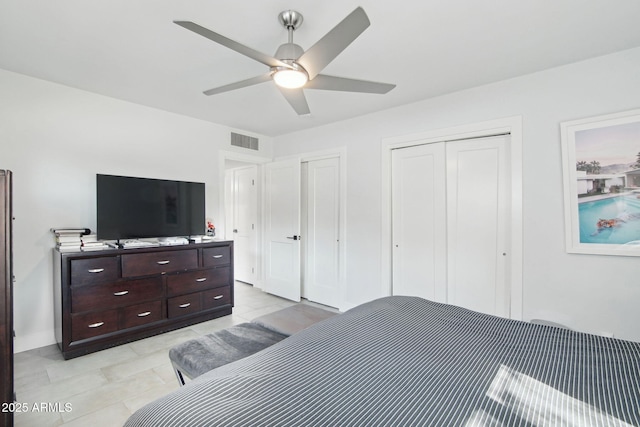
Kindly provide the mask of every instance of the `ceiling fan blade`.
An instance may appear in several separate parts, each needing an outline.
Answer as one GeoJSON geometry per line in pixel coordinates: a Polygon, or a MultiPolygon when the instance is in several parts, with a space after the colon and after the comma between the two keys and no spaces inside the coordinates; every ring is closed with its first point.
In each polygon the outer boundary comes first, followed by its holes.
{"type": "Polygon", "coordinates": [[[296,62],[303,66],[309,75],[309,79],[313,79],[369,26],[370,22],[366,14],[362,8],[358,7],[323,37],[305,52],[296,62]]]}
{"type": "Polygon", "coordinates": [[[289,89],[280,87],[276,85],[285,98],[294,109],[298,115],[306,115],[310,114],[310,110],[305,97],[304,93],[302,89],[289,89]]]}
{"type": "Polygon", "coordinates": [[[292,68],[292,66],[281,61],[271,56],[258,51],[237,42],[210,30],[192,22],[188,21],[172,21],[176,24],[224,46],[270,67],[283,67],[292,68]]]}
{"type": "Polygon", "coordinates": [[[367,93],[384,94],[396,87],[396,84],[391,84],[345,78],[320,74],[306,84],[304,88],[309,89],[329,90],[367,93]]]}
{"type": "Polygon", "coordinates": [[[208,96],[225,92],[246,87],[262,83],[271,80],[271,72],[266,74],[262,75],[251,78],[222,86],[204,91],[203,93],[208,96]]]}

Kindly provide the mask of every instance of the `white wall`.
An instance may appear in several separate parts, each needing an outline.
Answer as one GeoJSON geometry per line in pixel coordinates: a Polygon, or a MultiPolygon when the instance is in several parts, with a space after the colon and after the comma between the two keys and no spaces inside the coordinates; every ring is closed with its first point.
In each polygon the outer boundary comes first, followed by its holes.
{"type": "Polygon", "coordinates": [[[640,107],[640,48],[639,48],[460,92],[322,127],[274,138],[274,155],[278,157],[336,147],[347,147],[347,291],[345,305],[350,306],[387,294],[389,283],[377,267],[381,260],[381,139],[519,115],[523,117],[523,223],[524,227],[523,296],[523,319],[544,318],[565,324],[577,330],[595,333],[612,332],[617,337],[640,341],[640,309],[640,259],[635,257],[618,257],[570,254],[565,253],[560,130],[560,122],[628,110],[640,107]]]}
{"type": "MultiPolygon", "coordinates": [[[[14,171],[14,271],[16,278],[14,298],[14,314],[16,335],[15,348],[17,352],[54,343],[53,313],[52,251],[54,240],[50,227],[88,227],[95,230],[95,174],[99,173],[206,182],[207,216],[215,219],[221,216],[218,150],[247,152],[229,145],[229,133],[232,129],[170,113],[133,104],[1,70],[0,71],[0,167],[14,171]]],[[[272,139],[257,135],[261,139],[261,152],[255,154],[271,158],[272,139]]]]}
{"type": "MultiPolygon", "coordinates": [[[[567,254],[564,249],[562,177],[559,122],[640,108],[640,48],[493,84],[306,131],[270,139],[261,136],[261,156],[269,157],[347,147],[347,285],[345,307],[385,295],[389,282],[380,275],[381,245],[381,202],[380,139],[518,115],[523,116],[524,230],[524,318],[547,318],[590,333],[613,332],[619,337],[640,341],[640,310],[636,309],[640,298],[640,258],[567,254]]],[[[229,151],[228,128],[0,70],[0,168],[14,170],[14,267],[16,278],[14,308],[17,352],[54,343],[51,248],[55,245],[50,227],[83,226],[95,228],[95,173],[105,173],[207,182],[207,216],[220,217],[218,148],[229,151]]]]}

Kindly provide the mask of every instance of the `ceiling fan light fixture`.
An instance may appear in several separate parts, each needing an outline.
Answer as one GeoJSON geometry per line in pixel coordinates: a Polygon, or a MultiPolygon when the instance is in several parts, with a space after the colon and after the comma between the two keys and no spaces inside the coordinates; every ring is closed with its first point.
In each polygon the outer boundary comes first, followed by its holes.
{"type": "Polygon", "coordinates": [[[295,89],[303,87],[307,83],[308,79],[308,74],[302,69],[297,67],[292,69],[283,67],[276,70],[272,76],[274,81],[278,86],[289,89],[295,89]]]}
{"type": "Polygon", "coordinates": [[[178,25],[199,35],[269,67],[269,72],[253,77],[207,90],[202,93],[208,96],[255,85],[271,80],[280,88],[280,92],[299,116],[311,114],[302,88],[352,92],[384,94],[393,89],[396,85],[324,75],[320,72],[369,27],[370,22],[362,7],[358,7],[306,51],[300,46],[293,42],[293,33],[304,22],[301,13],[291,10],[283,11],[279,16],[280,23],[288,32],[288,43],[281,44],[273,57],[244,45],[190,21],[173,21],[178,25]]]}

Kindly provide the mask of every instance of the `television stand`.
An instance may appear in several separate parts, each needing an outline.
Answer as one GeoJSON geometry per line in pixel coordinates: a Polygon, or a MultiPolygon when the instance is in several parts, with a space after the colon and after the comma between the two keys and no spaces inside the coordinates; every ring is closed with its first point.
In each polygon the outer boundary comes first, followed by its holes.
{"type": "Polygon", "coordinates": [[[157,247],[144,247],[81,252],[61,252],[54,248],[54,272],[55,330],[56,340],[65,360],[230,314],[234,304],[233,241],[217,241],[207,243],[157,247]]]}

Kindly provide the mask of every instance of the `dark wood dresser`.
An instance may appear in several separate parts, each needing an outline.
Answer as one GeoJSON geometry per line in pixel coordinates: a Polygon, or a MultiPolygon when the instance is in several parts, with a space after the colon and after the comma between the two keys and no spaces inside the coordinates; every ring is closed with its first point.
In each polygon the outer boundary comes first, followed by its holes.
{"type": "Polygon", "coordinates": [[[0,414],[0,426],[13,426],[13,411],[11,406],[5,406],[14,402],[13,341],[13,307],[12,290],[13,282],[12,249],[12,175],[10,171],[0,170],[0,282],[0,387],[2,391],[2,410],[0,414]]]}
{"type": "Polygon", "coordinates": [[[207,243],[173,246],[64,253],[54,250],[55,323],[56,339],[64,357],[68,359],[226,315],[231,314],[234,302],[233,241],[220,241],[207,243]]]}

